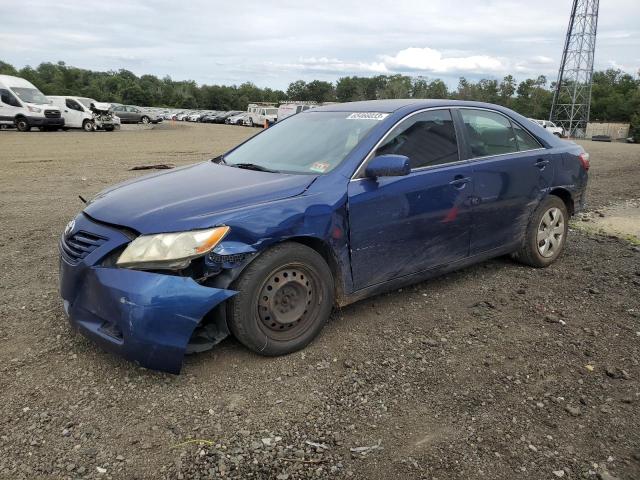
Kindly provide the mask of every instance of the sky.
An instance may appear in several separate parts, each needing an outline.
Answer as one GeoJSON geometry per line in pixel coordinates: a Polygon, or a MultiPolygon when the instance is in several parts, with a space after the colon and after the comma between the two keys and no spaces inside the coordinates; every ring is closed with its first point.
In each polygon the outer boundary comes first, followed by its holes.
{"type": "MultiPolygon", "coordinates": [[[[124,68],[138,74],[168,75],[175,80],[194,80],[200,84],[237,84],[250,81],[261,87],[284,89],[294,80],[334,80],[347,75],[368,76],[399,73],[441,79],[454,87],[461,75],[471,79],[500,78],[510,73],[519,80],[545,74],[550,80],[556,79],[572,0],[399,0],[391,1],[363,0],[232,1],[202,0],[124,0],[109,2],[62,0],[2,0],[0,27],[0,59],[17,67],[60,61],[81,68],[104,71],[124,68]]],[[[634,75],[640,70],[640,0],[607,0],[601,1],[595,62],[595,69],[620,68],[634,75]]]]}

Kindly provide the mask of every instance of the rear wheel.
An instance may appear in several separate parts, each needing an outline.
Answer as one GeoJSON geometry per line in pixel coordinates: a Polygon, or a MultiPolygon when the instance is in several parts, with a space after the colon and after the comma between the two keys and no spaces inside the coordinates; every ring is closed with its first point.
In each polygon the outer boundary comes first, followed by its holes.
{"type": "Polygon", "coordinates": [[[285,243],[276,246],[262,254],[247,267],[232,288],[240,292],[228,301],[229,327],[237,339],[248,348],[262,355],[273,356],[287,354],[303,348],[315,338],[329,318],[334,301],[334,286],[332,274],[323,258],[315,251],[303,245],[295,243],[285,243]]]}
{"type": "Polygon", "coordinates": [[[516,252],[515,257],[518,261],[534,267],[541,268],[546,267],[555,261],[560,255],[564,248],[568,231],[568,223],[569,217],[566,205],[559,197],[551,195],[544,199],[536,209],[527,227],[523,246],[516,252]]]}
{"type": "Polygon", "coordinates": [[[22,132],[26,132],[30,131],[31,128],[26,119],[26,118],[22,117],[18,117],[15,121],[15,124],[18,131],[22,132]]]}

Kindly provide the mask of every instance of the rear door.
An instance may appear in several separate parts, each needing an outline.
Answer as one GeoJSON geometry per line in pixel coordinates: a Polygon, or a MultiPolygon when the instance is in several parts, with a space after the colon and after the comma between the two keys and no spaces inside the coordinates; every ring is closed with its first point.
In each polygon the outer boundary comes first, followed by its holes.
{"type": "Polygon", "coordinates": [[[553,167],[550,156],[538,141],[520,125],[497,111],[482,109],[462,108],[458,110],[461,118],[469,157],[473,158],[474,198],[475,207],[470,249],[471,256],[502,247],[519,245],[533,210],[548,190],[553,180],[553,167]]]}
{"type": "Polygon", "coordinates": [[[142,117],[142,113],[137,108],[129,106],[127,106],[126,109],[128,115],[128,119],[130,122],[134,122],[136,123],[140,122],[142,117]]]}
{"type": "Polygon", "coordinates": [[[411,174],[401,177],[366,178],[360,175],[350,181],[348,188],[348,204],[352,273],[355,290],[463,259],[468,256],[471,223],[472,167],[468,162],[460,161],[458,141],[451,113],[447,108],[417,113],[400,122],[386,137],[368,159],[384,154],[398,154],[408,156],[412,167],[411,174]]]}

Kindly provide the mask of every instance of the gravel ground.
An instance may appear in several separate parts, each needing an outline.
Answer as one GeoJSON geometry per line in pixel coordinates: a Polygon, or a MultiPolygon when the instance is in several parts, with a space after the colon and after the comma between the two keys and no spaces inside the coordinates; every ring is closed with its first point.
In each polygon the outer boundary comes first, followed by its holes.
{"type": "MultiPolygon", "coordinates": [[[[76,195],[90,196],[110,184],[137,175],[128,168],[147,163],[192,163],[218,154],[256,131],[240,127],[168,124],[146,130],[134,128],[112,133],[34,133],[0,132],[0,299],[0,479],[56,478],[145,479],[235,478],[480,479],[640,479],[640,249],[620,239],[572,231],[565,255],[551,268],[534,271],[502,257],[422,284],[363,301],[336,312],[318,340],[302,352],[279,358],[259,358],[230,338],[210,352],[189,357],[180,377],[148,371],[103,352],[68,327],[57,294],[57,238],[67,221],[83,206],[76,195]]],[[[589,201],[594,209],[640,196],[640,146],[587,143],[593,165],[589,201]]]]}

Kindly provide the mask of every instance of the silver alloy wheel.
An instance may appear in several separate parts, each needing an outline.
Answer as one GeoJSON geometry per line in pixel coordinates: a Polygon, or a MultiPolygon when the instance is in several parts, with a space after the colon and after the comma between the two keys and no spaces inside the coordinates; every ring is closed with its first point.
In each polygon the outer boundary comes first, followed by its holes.
{"type": "Polygon", "coordinates": [[[148,117],[144,116],[142,118],[142,122],[143,124],[147,124],[150,123],[150,119],[148,117]]]}
{"type": "Polygon", "coordinates": [[[560,209],[553,207],[546,211],[541,220],[538,228],[537,239],[537,243],[538,251],[543,257],[548,258],[554,256],[561,248],[564,241],[565,229],[565,221],[563,213],[560,209]]]}

